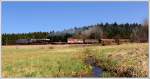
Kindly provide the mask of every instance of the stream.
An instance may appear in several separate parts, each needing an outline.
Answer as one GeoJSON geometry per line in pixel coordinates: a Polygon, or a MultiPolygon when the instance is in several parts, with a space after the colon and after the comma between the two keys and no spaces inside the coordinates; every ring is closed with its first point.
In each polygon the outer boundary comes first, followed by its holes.
{"type": "Polygon", "coordinates": [[[101,77],[101,76],[103,72],[103,71],[100,67],[96,66],[92,66],[92,74],[93,72],[92,76],[95,77],[101,77]]]}
{"type": "Polygon", "coordinates": [[[102,73],[103,73],[103,69],[100,67],[96,65],[98,64],[96,59],[92,56],[89,56],[85,59],[85,63],[88,65],[92,66],[92,77],[101,77],[102,73]]]}

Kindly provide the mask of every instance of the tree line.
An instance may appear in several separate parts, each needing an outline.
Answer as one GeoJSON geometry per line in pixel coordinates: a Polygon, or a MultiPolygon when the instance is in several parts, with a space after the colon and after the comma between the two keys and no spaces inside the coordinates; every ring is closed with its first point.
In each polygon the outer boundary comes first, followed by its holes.
{"type": "Polygon", "coordinates": [[[67,42],[67,39],[71,37],[73,38],[82,39],[103,39],[101,38],[108,39],[130,39],[131,42],[148,42],[148,21],[146,21],[142,24],[134,23],[131,24],[127,23],[123,24],[111,23],[100,23],[93,25],[85,26],[77,28],[77,27],[70,29],[61,31],[57,32],[59,31],[42,32],[38,32],[20,33],[14,33],[10,34],[6,33],[2,34],[2,44],[4,45],[15,44],[17,39],[50,39],[50,42],[67,42]]]}

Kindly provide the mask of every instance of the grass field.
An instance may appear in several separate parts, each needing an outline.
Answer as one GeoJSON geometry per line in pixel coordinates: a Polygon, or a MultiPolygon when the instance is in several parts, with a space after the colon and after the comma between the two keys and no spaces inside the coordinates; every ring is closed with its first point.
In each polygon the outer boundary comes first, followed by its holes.
{"type": "Polygon", "coordinates": [[[131,44],[113,45],[110,46],[92,45],[23,45],[6,46],[2,46],[2,76],[5,77],[91,77],[92,70],[91,66],[85,64],[84,60],[90,55],[94,57],[97,61],[97,65],[101,67],[104,71],[102,75],[102,77],[125,77],[123,76],[132,77],[144,77],[148,76],[148,43],[135,43],[131,44]]]}

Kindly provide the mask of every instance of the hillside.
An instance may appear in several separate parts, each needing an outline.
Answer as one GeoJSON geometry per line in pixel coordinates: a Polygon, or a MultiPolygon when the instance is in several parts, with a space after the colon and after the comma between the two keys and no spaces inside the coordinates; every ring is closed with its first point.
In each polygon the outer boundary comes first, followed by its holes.
{"type": "Polygon", "coordinates": [[[135,23],[131,24],[125,23],[127,24],[118,24],[115,22],[116,23],[108,24],[109,23],[102,24],[104,23],[87,26],[79,27],[80,28],[75,27],[75,28],[68,29],[61,31],[40,32],[32,32],[26,33],[10,34],[2,34],[2,43],[3,45],[14,44],[17,39],[51,39],[51,42],[67,42],[67,39],[71,37],[73,37],[79,39],[96,39],[107,38],[105,39],[123,38],[130,39],[130,41],[135,42],[147,42],[148,40],[148,25],[144,25],[135,23]]]}

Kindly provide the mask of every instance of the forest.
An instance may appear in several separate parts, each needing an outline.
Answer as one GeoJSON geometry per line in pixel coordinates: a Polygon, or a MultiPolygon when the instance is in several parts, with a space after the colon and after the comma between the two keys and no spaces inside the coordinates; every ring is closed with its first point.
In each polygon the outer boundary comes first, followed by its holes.
{"type": "Polygon", "coordinates": [[[69,29],[61,31],[57,31],[43,32],[38,32],[20,33],[3,33],[2,36],[2,45],[12,45],[16,43],[15,41],[18,39],[50,39],[50,42],[67,42],[67,39],[71,37],[73,38],[80,39],[112,39],[118,38],[121,39],[128,39],[132,42],[148,42],[148,21],[144,21],[144,23],[143,24],[135,23],[131,23],[119,24],[116,22],[109,24],[111,23],[99,23],[92,25],[80,27],[76,27],[69,29]]]}

